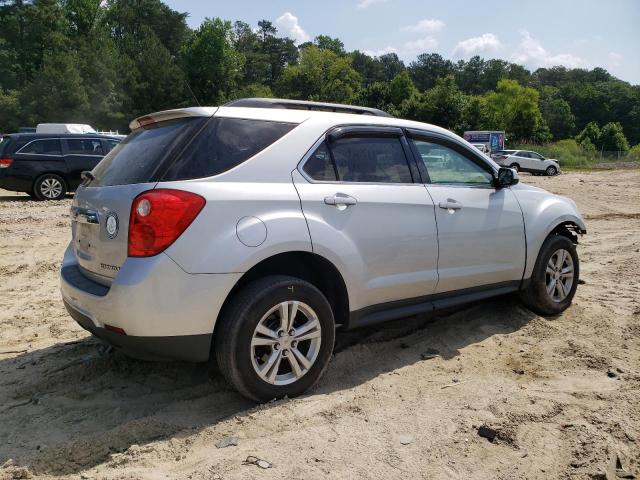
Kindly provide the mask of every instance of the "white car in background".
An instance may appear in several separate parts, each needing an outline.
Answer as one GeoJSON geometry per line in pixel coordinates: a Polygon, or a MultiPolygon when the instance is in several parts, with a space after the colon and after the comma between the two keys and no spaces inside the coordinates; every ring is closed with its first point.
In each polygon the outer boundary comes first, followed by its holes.
{"type": "Polygon", "coordinates": [[[490,156],[496,163],[501,166],[513,168],[518,171],[536,174],[543,174],[549,176],[554,176],[561,172],[558,159],[547,159],[536,152],[523,150],[501,150],[490,156]]]}
{"type": "Polygon", "coordinates": [[[473,143],[472,145],[486,155],[489,155],[490,151],[486,144],[479,143],[473,143]]]}

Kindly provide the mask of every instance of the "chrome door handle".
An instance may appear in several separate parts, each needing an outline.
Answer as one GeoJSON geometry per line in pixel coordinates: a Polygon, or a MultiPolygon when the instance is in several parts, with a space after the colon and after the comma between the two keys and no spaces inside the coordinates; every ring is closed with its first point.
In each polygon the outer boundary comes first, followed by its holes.
{"type": "Polygon", "coordinates": [[[343,205],[347,206],[356,205],[358,201],[354,197],[341,193],[336,193],[335,195],[324,197],[324,203],[328,205],[338,206],[343,205]]]}
{"type": "Polygon", "coordinates": [[[440,202],[438,207],[444,209],[449,210],[458,210],[463,208],[463,204],[452,199],[447,199],[447,201],[445,202],[440,202]]]}

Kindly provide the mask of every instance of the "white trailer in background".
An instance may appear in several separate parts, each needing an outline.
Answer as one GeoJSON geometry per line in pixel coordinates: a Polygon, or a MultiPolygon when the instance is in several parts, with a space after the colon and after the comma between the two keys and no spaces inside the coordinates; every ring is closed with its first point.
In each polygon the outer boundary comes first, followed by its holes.
{"type": "Polygon", "coordinates": [[[505,135],[505,131],[466,131],[463,138],[472,144],[484,144],[487,148],[490,154],[504,149],[505,135]]]}

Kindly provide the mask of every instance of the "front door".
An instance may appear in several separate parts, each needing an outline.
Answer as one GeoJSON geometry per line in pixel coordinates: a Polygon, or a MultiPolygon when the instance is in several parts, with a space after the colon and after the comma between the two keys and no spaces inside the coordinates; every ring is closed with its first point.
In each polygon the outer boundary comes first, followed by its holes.
{"type": "Polygon", "coordinates": [[[426,187],[434,202],[438,229],[439,256],[438,267],[439,281],[435,292],[440,293],[477,287],[494,286],[519,282],[522,278],[525,265],[526,246],[522,212],[513,192],[508,188],[496,189],[493,185],[493,169],[484,159],[462,145],[440,137],[414,135],[412,142],[416,153],[426,169],[428,181],[426,187]]]}
{"type": "Polygon", "coordinates": [[[434,293],[437,282],[437,234],[433,202],[418,178],[417,170],[408,163],[411,153],[400,129],[370,132],[364,131],[351,131],[348,135],[321,143],[305,161],[301,172],[294,170],[294,182],[300,196],[302,208],[308,224],[314,251],[333,261],[343,273],[349,292],[351,310],[401,299],[420,297],[434,293]]]}

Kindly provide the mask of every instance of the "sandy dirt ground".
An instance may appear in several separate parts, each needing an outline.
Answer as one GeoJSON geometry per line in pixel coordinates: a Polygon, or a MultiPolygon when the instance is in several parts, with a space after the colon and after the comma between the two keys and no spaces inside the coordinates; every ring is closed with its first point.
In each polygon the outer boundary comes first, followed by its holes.
{"type": "Polygon", "coordinates": [[[573,306],[556,319],[541,318],[521,306],[514,295],[485,301],[446,315],[405,319],[382,328],[339,334],[334,358],[318,389],[305,397],[255,406],[232,391],[218,374],[209,379],[205,366],[182,364],[156,364],[131,360],[93,340],[64,311],[58,290],[57,270],[69,236],[69,200],[41,204],[21,195],[0,191],[0,479],[41,477],[125,479],[424,478],[486,478],[616,479],[616,460],[626,471],[640,475],[640,170],[567,173],[554,178],[522,176],[522,180],[573,198],[585,216],[589,231],[579,246],[583,284],[579,288],[573,306]],[[481,424],[498,430],[493,443],[477,434],[481,424]],[[218,449],[215,444],[229,436],[237,437],[238,445],[218,449]],[[269,462],[266,469],[244,461],[250,455],[269,462]]]}

